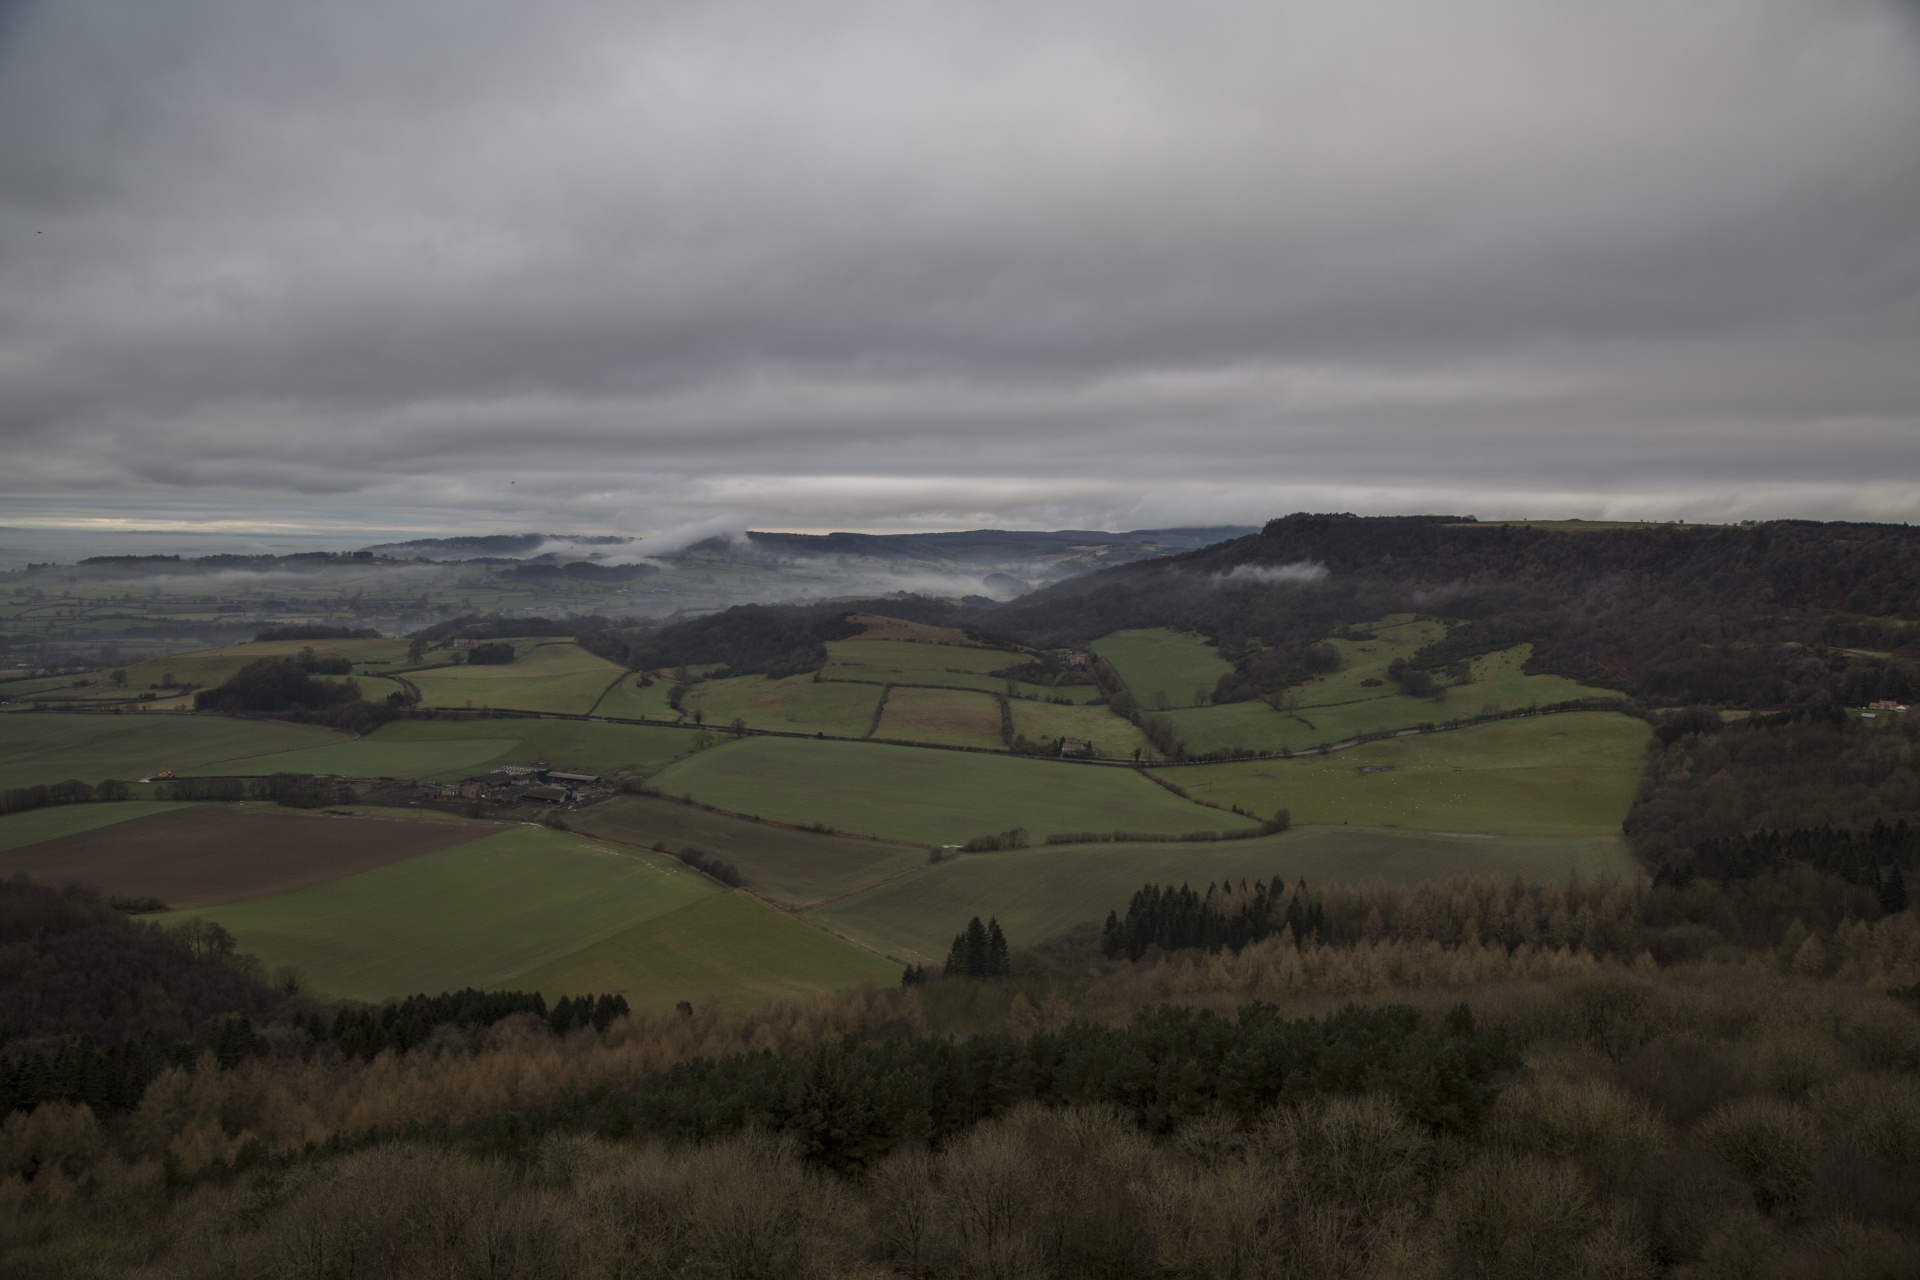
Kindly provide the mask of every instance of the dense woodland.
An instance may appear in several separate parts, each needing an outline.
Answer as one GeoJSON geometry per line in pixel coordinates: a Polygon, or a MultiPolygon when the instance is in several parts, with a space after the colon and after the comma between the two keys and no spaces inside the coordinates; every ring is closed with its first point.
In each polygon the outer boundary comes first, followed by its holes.
{"type": "MultiPolygon", "coordinates": [[[[718,1008],[596,1019],[599,1003],[562,1036],[537,1011],[475,994],[335,1015],[339,1038],[312,1044],[298,1000],[253,1024],[257,1048],[209,1044],[190,1065],[169,1065],[124,1117],[59,1102],[16,1114],[0,1130],[0,1240],[12,1275],[763,1276],[1906,1276],[1920,1263],[1920,1017],[1904,991],[1920,979],[1920,930],[1911,911],[1853,917],[1820,932],[1790,919],[1773,944],[1733,940],[1769,909],[1756,899],[1730,932],[1665,918],[1690,897],[1705,918],[1727,907],[1714,886],[1524,885],[1464,880],[1410,889],[1297,886],[1319,928],[1107,958],[1093,930],[1014,954],[1007,978],[944,978],[731,1015],[718,1008]],[[1640,944],[1686,927],[1714,938],[1712,958],[1655,960],[1640,944]],[[473,1027],[435,1020],[466,1007],[473,1027]]],[[[1237,890],[1214,889],[1200,907],[1233,916],[1237,890]]]]}

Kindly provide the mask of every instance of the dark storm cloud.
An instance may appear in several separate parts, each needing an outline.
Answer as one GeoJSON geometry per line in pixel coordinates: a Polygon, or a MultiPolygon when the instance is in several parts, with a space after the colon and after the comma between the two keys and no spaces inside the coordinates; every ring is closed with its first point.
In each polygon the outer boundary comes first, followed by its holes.
{"type": "Polygon", "coordinates": [[[0,498],[11,521],[109,517],[654,530],[735,516],[763,526],[1122,525],[1256,519],[1298,506],[1709,517],[1778,514],[1920,517],[1920,65],[1912,7],[1874,0],[1373,3],[760,3],[515,5],[446,0],[320,5],[67,0],[15,8],[0,33],[0,498]]]}

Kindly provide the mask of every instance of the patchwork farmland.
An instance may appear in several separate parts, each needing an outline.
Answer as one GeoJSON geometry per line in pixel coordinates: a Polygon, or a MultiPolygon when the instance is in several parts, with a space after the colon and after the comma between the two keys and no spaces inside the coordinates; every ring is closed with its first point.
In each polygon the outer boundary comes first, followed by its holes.
{"type": "MultiPolygon", "coordinates": [[[[1103,917],[1144,882],[1423,880],[1457,873],[1550,878],[1631,872],[1619,831],[1648,735],[1644,721],[1603,711],[1539,716],[1375,741],[1323,755],[1316,744],[1428,721],[1600,696],[1603,691],[1526,671],[1527,645],[1480,653],[1451,675],[1444,699],[1407,696],[1388,671],[1446,633],[1435,620],[1394,616],[1327,637],[1338,664],[1275,699],[1212,704],[1212,688],[1230,667],[1202,636],[1160,628],[1112,633],[1091,646],[1112,669],[1099,685],[1055,654],[984,643],[959,630],[868,616],[864,635],[827,641],[820,668],[794,675],[728,674],[717,662],[632,672],[558,637],[510,638],[513,662],[465,663],[444,643],[410,653],[402,641],[339,642],[362,684],[417,693],[418,708],[357,734],[275,720],[149,713],[0,715],[0,775],[10,787],[170,773],[183,780],[321,776],[355,779],[364,794],[327,817],[258,804],[166,802],[157,783],[123,801],[47,808],[0,817],[0,873],[84,880],[119,898],[156,898],[175,910],[159,920],[214,919],[270,968],[295,970],[319,994],[367,999],[458,986],[621,992],[638,1008],[712,999],[735,1006],[897,978],[900,964],[938,961],[958,922],[993,914],[1018,946],[1103,917]],[[564,810],[505,812],[464,798],[433,815],[403,797],[535,766],[610,780],[564,810]],[[1294,758],[1181,763],[1111,703],[1115,673],[1142,712],[1170,725],[1181,753],[1293,750],[1294,758]],[[1289,811],[1292,830],[1253,834],[1277,810],[1289,811]]],[[[282,642],[175,658],[173,677],[214,680],[289,647],[282,642]]]]}

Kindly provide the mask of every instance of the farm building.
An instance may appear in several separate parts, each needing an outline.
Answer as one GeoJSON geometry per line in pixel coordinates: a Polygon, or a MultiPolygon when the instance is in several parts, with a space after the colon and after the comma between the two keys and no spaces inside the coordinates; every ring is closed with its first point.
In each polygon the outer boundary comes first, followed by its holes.
{"type": "Polygon", "coordinates": [[[600,782],[599,776],[581,773],[548,770],[544,776],[550,782],[574,785],[585,785],[600,782]]]}
{"type": "Polygon", "coordinates": [[[566,802],[570,797],[571,793],[563,787],[537,785],[528,787],[520,794],[524,799],[557,804],[566,802]]]}
{"type": "Polygon", "coordinates": [[[1876,711],[1904,712],[1908,709],[1906,705],[1890,700],[1879,700],[1869,704],[1869,709],[1876,711]]]}

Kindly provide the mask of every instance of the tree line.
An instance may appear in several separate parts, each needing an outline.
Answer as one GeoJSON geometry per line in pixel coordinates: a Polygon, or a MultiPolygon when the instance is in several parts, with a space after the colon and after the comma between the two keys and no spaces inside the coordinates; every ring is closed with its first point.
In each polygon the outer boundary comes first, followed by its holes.
{"type": "Polygon", "coordinates": [[[1025,1102],[1051,1107],[1102,1105],[1118,1108],[1149,1133],[1166,1133],[1211,1112],[1249,1119],[1274,1108],[1330,1095],[1374,1094],[1392,1099],[1408,1116],[1441,1130],[1471,1126],[1498,1097],[1500,1076],[1518,1064],[1503,1032],[1481,1027],[1463,1004],[1436,1023],[1409,1006],[1348,1006],[1329,1016],[1288,1019],[1273,1005],[1253,1003],[1229,1017],[1210,1010],[1164,1007],[1146,1011],[1122,1028],[1081,1022],[1023,1039],[995,1032],[959,1040],[935,1036],[843,1040],[798,1054],[752,1053],[682,1062],[631,1090],[601,1090],[535,1110],[507,1113],[467,1128],[462,1137],[479,1150],[526,1151],[552,1132],[589,1133],[620,1140],[648,1136],[699,1143],[752,1129],[789,1136],[804,1159],[836,1171],[867,1167],[907,1141],[938,1146],[1025,1102]]]}

